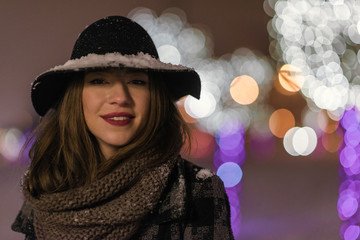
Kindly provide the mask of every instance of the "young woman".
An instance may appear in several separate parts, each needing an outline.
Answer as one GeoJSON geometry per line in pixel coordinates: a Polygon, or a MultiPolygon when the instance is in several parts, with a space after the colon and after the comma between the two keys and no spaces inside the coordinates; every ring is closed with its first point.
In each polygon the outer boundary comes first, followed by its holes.
{"type": "Polygon", "coordinates": [[[70,60],[38,76],[32,85],[31,95],[34,108],[43,118],[29,141],[34,139],[30,153],[31,163],[23,180],[24,204],[12,227],[16,231],[24,233],[27,239],[233,239],[230,223],[229,203],[221,180],[209,171],[195,166],[180,157],[179,152],[189,135],[189,130],[175,106],[175,101],[181,97],[190,94],[199,99],[200,93],[200,78],[193,69],[178,65],[166,64],[160,61],[154,44],[147,32],[138,24],[124,17],[112,16],[100,20],[87,27],[77,39],[70,60]]]}

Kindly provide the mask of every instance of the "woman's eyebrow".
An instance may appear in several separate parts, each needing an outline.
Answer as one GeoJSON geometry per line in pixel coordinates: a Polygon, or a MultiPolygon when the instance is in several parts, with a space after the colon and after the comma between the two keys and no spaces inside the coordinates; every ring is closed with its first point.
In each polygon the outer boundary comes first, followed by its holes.
{"type": "Polygon", "coordinates": [[[101,71],[97,70],[93,70],[91,71],[87,71],[86,74],[92,74],[101,75],[105,75],[109,73],[108,71],[101,71]]]}

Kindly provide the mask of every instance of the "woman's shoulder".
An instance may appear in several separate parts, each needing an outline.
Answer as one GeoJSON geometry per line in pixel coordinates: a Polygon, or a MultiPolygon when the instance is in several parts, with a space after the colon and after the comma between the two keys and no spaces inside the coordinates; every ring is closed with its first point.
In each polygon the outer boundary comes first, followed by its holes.
{"type": "Polygon", "coordinates": [[[188,198],[189,204],[187,223],[184,233],[184,239],[233,239],[230,221],[230,206],[223,182],[214,172],[209,169],[197,166],[194,164],[185,160],[184,163],[184,167],[188,181],[191,182],[189,194],[188,198]]]}
{"type": "Polygon", "coordinates": [[[191,183],[192,195],[196,197],[209,197],[222,198],[226,197],[224,185],[221,179],[211,170],[197,165],[187,160],[183,159],[184,173],[186,180],[191,183]]]}
{"type": "Polygon", "coordinates": [[[33,224],[33,215],[32,208],[31,204],[27,201],[24,201],[23,205],[22,205],[21,209],[16,217],[16,218],[11,227],[13,231],[23,233],[25,234],[27,240],[32,240],[36,239],[33,224]]]}

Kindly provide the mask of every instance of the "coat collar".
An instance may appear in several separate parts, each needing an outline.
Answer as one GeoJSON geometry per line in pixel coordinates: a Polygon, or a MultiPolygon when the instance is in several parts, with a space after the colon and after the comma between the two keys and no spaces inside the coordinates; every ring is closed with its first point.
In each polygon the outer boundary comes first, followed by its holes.
{"type": "Polygon", "coordinates": [[[172,221],[181,219],[185,217],[187,200],[186,202],[187,190],[184,169],[184,159],[180,159],[174,169],[173,173],[170,177],[168,187],[165,191],[164,195],[162,199],[159,203],[158,211],[156,212],[157,216],[155,218],[155,222],[156,224],[172,221]]]}

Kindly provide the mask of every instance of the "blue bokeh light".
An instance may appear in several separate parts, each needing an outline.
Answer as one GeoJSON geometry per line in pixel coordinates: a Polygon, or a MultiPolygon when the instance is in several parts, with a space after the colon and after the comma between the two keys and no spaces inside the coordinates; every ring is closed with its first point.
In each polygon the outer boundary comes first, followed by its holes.
{"type": "Polygon", "coordinates": [[[217,175],[221,178],[224,183],[225,187],[228,188],[236,186],[241,180],[243,175],[243,173],[239,165],[235,163],[231,162],[226,162],[228,163],[225,163],[220,166],[217,171],[217,175]]]}

